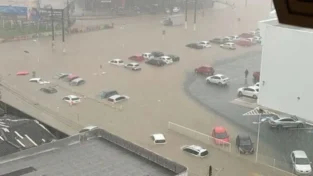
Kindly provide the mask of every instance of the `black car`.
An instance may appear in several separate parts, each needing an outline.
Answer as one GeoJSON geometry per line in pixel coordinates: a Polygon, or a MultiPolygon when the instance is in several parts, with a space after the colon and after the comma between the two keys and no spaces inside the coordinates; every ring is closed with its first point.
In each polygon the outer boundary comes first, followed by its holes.
{"type": "Polygon", "coordinates": [[[147,61],[144,63],[151,65],[159,66],[160,67],[165,65],[167,64],[163,61],[159,59],[151,59],[147,61]]]}
{"type": "Polygon", "coordinates": [[[46,88],[41,88],[40,91],[50,94],[56,93],[57,91],[55,88],[51,87],[44,87],[46,88]]]}
{"type": "Polygon", "coordinates": [[[118,92],[114,90],[109,90],[111,91],[102,91],[100,94],[100,98],[102,99],[106,99],[114,95],[118,95],[119,93],[118,92]]]}
{"type": "Polygon", "coordinates": [[[193,49],[204,49],[204,46],[203,46],[198,43],[189,43],[191,44],[188,44],[185,46],[193,49]]]}
{"type": "Polygon", "coordinates": [[[164,53],[159,51],[152,51],[151,54],[154,58],[158,58],[159,57],[164,56],[164,53]]]}
{"type": "Polygon", "coordinates": [[[169,56],[174,62],[178,62],[180,59],[180,57],[175,55],[169,54],[170,55],[166,55],[169,56]]]}
{"type": "Polygon", "coordinates": [[[219,44],[223,44],[227,42],[227,39],[221,38],[215,38],[211,40],[210,39],[210,43],[219,44]]]}
{"type": "Polygon", "coordinates": [[[250,137],[251,136],[245,135],[238,135],[236,139],[236,145],[240,154],[253,154],[254,152],[254,146],[252,141],[250,137]]]}

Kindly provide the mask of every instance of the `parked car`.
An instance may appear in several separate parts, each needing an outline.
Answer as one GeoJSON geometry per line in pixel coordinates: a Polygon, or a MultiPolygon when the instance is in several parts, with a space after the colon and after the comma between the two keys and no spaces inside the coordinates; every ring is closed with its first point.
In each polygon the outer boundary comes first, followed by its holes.
{"type": "Polygon", "coordinates": [[[185,46],[193,49],[204,49],[205,47],[204,46],[199,44],[200,43],[191,43],[189,44],[188,44],[185,46]]]}
{"type": "Polygon", "coordinates": [[[253,34],[249,33],[243,33],[238,36],[241,38],[250,38],[254,36],[253,34]]]}
{"type": "Polygon", "coordinates": [[[27,71],[20,71],[15,74],[18,76],[24,76],[29,74],[29,72],[27,71]]]}
{"type": "Polygon", "coordinates": [[[174,61],[172,62],[176,62],[180,61],[180,57],[172,54],[168,54],[167,56],[168,56],[174,61]]]}
{"type": "Polygon", "coordinates": [[[208,155],[209,154],[207,149],[204,148],[200,146],[194,145],[186,145],[188,146],[183,146],[182,149],[183,151],[198,157],[204,157],[208,155]]]}
{"type": "Polygon", "coordinates": [[[206,78],[207,83],[211,83],[221,85],[227,85],[229,78],[221,74],[215,74],[217,75],[210,76],[206,78]]]}
{"type": "Polygon", "coordinates": [[[62,101],[63,100],[68,103],[72,105],[73,104],[77,104],[81,102],[81,101],[80,97],[79,97],[75,95],[70,95],[63,97],[62,101]]]}
{"type": "Polygon", "coordinates": [[[128,63],[127,65],[126,63],[124,67],[131,70],[135,71],[139,71],[142,69],[140,68],[138,63],[128,63]]]}
{"type": "Polygon", "coordinates": [[[145,62],[145,63],[150,65],[159,66],[160,67],[166,65],[166,64],[163,60],[157,59],[151,59],[145,62]]]}
{"type": "Polygon", "coordinates": [[[233,38],[231,36],[227,36],[223,38],[223,41],[227,43],[228,42],[233,42],[233,38]]]}
{"type": "Polygon", "coordinates": [[[226,49],[233,50],[237,49],[236,48],[235,44],[231,42],[226,42],[228,43],[221,44],[220,47],[226,49]]]}
{"type": "Polygon", "coordinates": [[[167,64],[172,64],[173,62],[174,61],[170,58],[172,57],[166,56],[162,56],[158,59],[162,60],[167,64]]]}
{"type": "Polygon", "coordinates": [[[209,41],[212,43],[217,44],[223,44],[227,42],[223,39],[225,38],[215,38],[209,41]]]}
{"type": "Polygon", "coordinates": [[[254,81],[259,81],[260,77],[260,72],[255,72],[254,71],[253,76],[254,81]]]}
{"type": "Polygon", "coordinates": [[[214,139],[215,144],[222,145],[220,144],[226,145],[224,144],[229,144],[230,140],[230,138],[227,132],[226,128],[225,128],[221,126],[216,126],[218,127],[213,128],[212,132],[212,136],[214,139]]]}
{"type": "Polygon", "coordinates": [[[238,92],[238,97],[240,97],[244,96],[256,99],[258,98],[259,91],[259,87],[251,86],[249,87],[245,87],[239,88],[237,92],[238,92]]]}
{"type": "Polygon", "coordinates": [[[262,41],[261,42],[261,37],[259,36],[254,36],[253,38],[256,42],[257,43],[261,43],[262,41]]]}
{"type": "Polygon", "coordinates": [[[203,65],[205,66],[201,66],[195,69],[195,73],[199,74],[208,75],[213,75],[215,71],[213,67],[208,65],[203,65]]]}
{"type": "Polygon", "coordinates": [[[256,87],[260,87],[260,83],[258,82],[253,85],[256,87]]]}
{"type": "Polygon", "coordinates": [[[268,121],[271,127],[274,128],[282,129],[283,128],[303,128],[305,126],[305,122],[304,122],[300,120],[295,116],[285,117],[280,117],[277,115],[272,115],[269,119],[268,121]]]}
{"type": "Polygon", "coordinates": [[[57,93],[57,89],[56,89],[52,87],[43,87],[45,88],[41,88],[40,91],[42,91],[42,92],[50,94],[57,93]]]}
{"type": "Polygon", "coordinates": [[[249,47],[253,45],[253,43],[251,42],[252,41],[246,38],[242,39],[244,38],[241,38],[235,41],[236,45],[238,45],[244,47],[249,47]]]}
{"type": "Polygon", "coordinates": [[[55,75],[55,78],[58,79],[62,79],[68,76],[69,75],[71,74],[69,73],[59,73],[55,75]]]}
{"type": "Polygon", "coordinates": [[[143,53],[142,56],[144,59],[149,60],[153,58],[154,57],[150,54],[152,53],[143,53]]]}
{"type": "Polygon", "coordinates": [[[251,31],[247,34],[250,34],[254,36],[259,36],[260,35],[260,31],[258,30],[254,30],[256,31],[251,31]]]}
{"type": "Polygon", "coordinates": [[[198,44],[204,46],[202,47],[207,48],[211,47],[211,45],[209,41],[200,41],[198,44]]]}
{"type": "Polygon", "coordinates": [[[304,151],[298,150],[294,150],[296,151],[292,151],[290,155],[292,165],[294,173],[297,175],[311,175],[312,173],[312,165],[311,167],[312,162],[309,159],[307,155],[304,151]]]}
{"type": "Polygon", "coordinates": [[[120,66],[124,66],[124,61],[120,59],[115,59],[108,61],[108,63],[113,65],[120,66]]]}
{"type": "Polygon", "coordinates": [[[166,140],[163,134],[155,134],[151,135],[151,137],[154,143],[157,144],[166,144],[166,140]]]}
{"type": "Polygon", "coordinates": [[[70,82],[75,79],[79,78],[79,76],[77,75],[71,74],[66,77],[62,79],[66,82],[70,82]]]}
{"type": "Polygon", "coordinates": [[[135,56],[130,56],[128,59],[133,61],[140,62],[144,61],[146,59],[141,55],[133,55],[135,56]]]}
{"type": "Polygon", "coordinates": [[[87,82],[83,79],[81,78],[77,78],[73,80],[69,83],[69,85],[74,86],[79,86],[84,84],[87,82]]]}
{"type": "MultiPolygon", "coordinates": [[[[239,39],[239,36],[237,35],[230,35],[232,36],[227,36],[227,38],[231,41],[229,42],[233,42],[239,39]]],[[[226,38],[226,37],[225,36],[225,38],[226,38]]]]}
{"type": "Polygon", "coordinates": [[[29,82],[32,82],[37,83],[42,85],[43,84],[49,84],[50,82],[49,81],[45,81],[40,78],[33,78],[29,79],[29,82]]]}
{"type": "Polygon", "coordinates": [[[159,51],[152,51],[151,54],[154,58],[158,58],[159,57],[164,56],[164,53],[159,51]]]}
{"type": "Polygon", "coordinates": [[[101,99],[106,99],[114,95],[119,95],[119,93],[115,90],[107,90],[109,91],[104,91],[100,92],[100,94],[99,95],[101,99]]]}
{"type": "Polygon", "coordinates": [[[250,137],[251,136],[246,135],[242,134],[244,135],[237,135],[236,140],[236,145],[240,154],[253,154],[254,152],[254,146],[252,141],[250,137]]]}
{"type": "Polygon", "coordinates": [[[118,103],[129,99],[129,97],[124,95],[114,95],[108,98],[108,100],[109,102],[114,103],[118,103]]]}

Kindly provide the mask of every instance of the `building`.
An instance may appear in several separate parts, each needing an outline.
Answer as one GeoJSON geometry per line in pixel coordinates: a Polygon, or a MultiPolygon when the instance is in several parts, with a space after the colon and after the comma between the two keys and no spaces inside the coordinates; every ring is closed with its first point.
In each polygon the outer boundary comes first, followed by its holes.
{"type": "Polygon", "coordinates": [[[138,146],[121,138],[101,129],[97,129],[79,134],[50,143],[9,155],[1,158],[0,161],[0,175],[32,175],[41,176],[45,175],[56,176],[64,175],[73,176],[81,175],[108,176],[124,176],[128,175],[141,176],[188,176],[187,168],[148,150],[138,146]]]}
{"type": "Polygon", "coordinates": [[[271,19],[258,22],[262,39],[262,43],[263,47],[262,52],[262,57],[260,73],[260,91],[258,99],[258,104],[265,107],[302,118],[313,122],[313,117],[310,110],[313,96],[313,85],[311,75],[313,71],[312,67],[313,61],[312,57],[313,47],[312,43],[313,39],[313,30],[289,25],[280,24],[277,19],[271,19]]]}
{"type": "Polygon", "coordinates": [[[15,116],[9,115],[5,115],[0,118],[0,157],[14,153],[23,150],[41,145],[47,143],[54,141],[56,138],[48,129],[36,120],[21,118],[15,116]]]}

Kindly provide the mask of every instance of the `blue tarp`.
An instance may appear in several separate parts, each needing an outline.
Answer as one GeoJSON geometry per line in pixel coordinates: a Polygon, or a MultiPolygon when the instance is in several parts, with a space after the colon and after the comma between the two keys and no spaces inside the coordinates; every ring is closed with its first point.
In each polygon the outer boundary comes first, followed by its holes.
{"type": "Polygon", "coordinates": [[[0,12],[1,14],[12,15],[16,15],[20,16],[25,15],[26,17],[27,13],[27,7],[10,6],[9,6],[0,6],[0,12]]]}

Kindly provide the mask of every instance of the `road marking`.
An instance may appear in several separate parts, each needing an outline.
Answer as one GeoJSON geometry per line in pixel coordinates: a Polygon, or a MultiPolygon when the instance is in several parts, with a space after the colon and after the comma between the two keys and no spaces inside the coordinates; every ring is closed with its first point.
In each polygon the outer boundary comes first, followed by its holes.
{"type": "Polygon", "coordinates": [[[255,102],[250,102],[241,98],[236,98],[238,99],[235,99],[231,101],[230,102],[230,103],[238,105],[249,108],[253,109],[253,108],[257,107],[257,103],[256,102],[254,103],[255,102]]]}

